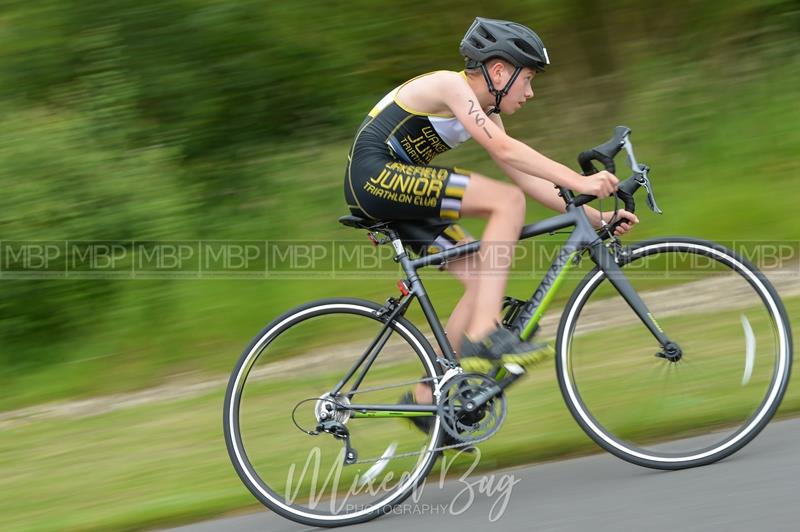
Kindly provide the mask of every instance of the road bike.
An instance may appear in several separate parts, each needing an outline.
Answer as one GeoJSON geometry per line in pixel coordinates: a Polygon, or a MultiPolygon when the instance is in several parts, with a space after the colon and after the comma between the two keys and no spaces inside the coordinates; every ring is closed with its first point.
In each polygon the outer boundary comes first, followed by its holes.
{"type": "MultiPolygon", "coordinates": [[[[443,451],[471,448],[496,434],[507,414],[506,391],[527,372],[521,366],[505,363],[487,374],[465,373],[461,367],[417,271],[424,267],[438,265],[479,252],[479,241],[413,258],[400,235],[400,223],[343,216],[340,223],[366,231],[375,244],[390,244],[405,277],[397,283],[401,293],[382,304],[354,298],[323,299],[299,306],[274,319],[246,347],[230,377],[224,404],[224,433],[231,460],[241,480],[259,501],[282,516],[308,525],[332,527],[367,521],[391,511],[421,486],[443,451]],[[405,314],[415,299],[419,304],[439,352],[405,314]],[[397,399],[420,382],[432,386],[432,405],[397,399]],[[427,433],[408,423],[425,421],[427,433]]],[[[774,415],[786,391],[792,359],[792,338],[786,310],[768,278],[739,253],[713,242],[687,237],[660,238],[624,245],[613,233],[620,221],[613,219],[599,231],[592,227],[582,206],[596,198],[560,188],[567,212],[523,227],[520,240],[573,228],[529,300],[506,297],[502,325],[527,340],[535,334],[558,289],[582,264],[590,268],[569,297],[560,319],[555,340],[555,370],[561,393],[575,421],[601,448],[626,461],[649,468],[673,470],[705,465],[734,454],[752,440],[774,415]]],[[[618,125],[611,140],[579,155],[579,163],[585,175],[595,172],[594,161],[615,173],[614,157],[624,149],[633,175],[620,183],[615,197],[634,213],[634,193],[644,187],[649,208],[659,213],[646,165],[637,163],[628,128],[618,125]]]]}

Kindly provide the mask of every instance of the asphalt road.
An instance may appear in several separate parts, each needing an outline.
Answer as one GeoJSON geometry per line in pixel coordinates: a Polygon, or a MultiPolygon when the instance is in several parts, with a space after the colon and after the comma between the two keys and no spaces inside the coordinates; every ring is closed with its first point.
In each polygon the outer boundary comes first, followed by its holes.
{"type": "MultiPolygon", "coordinates": [[[[426,529],[446,532],[470,530],[601,531],[768,531],[800,531],[800,418],[771,423],[756,439],[734,456],[710,466],[675,472],[655,471],[637,467],[607,454],[513,469],[462,479],[449,479],[441,487],[438,478],[430,479],[418,502],[408,501],[397,512],[355,527],[358,531],[379,530],[388,532],[426,529]],[[483,489],[491,480],[495,492],[483,489]]],[[[181,532],[289,532],[314,529],[286,520],[266,510],[255,514],[228,518],[174,529],[181,532]]]]}

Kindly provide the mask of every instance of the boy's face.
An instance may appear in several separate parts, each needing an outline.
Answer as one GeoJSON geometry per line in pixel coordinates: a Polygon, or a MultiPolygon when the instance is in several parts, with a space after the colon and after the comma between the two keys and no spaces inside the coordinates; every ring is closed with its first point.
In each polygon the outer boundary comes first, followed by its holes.
{"type": "MultiPolygon", "coordinates": [[[[500,109],[503,114],[510,115],[523,107],[528,100],[534,97],[532,82],[537,72],[527,67],[522,69],[519,75],[511,87],[507,95],[503,97],[500,105],[500,109]]],[[[504,83],[508,81],[513,73],[513,68],[505,74],[504,83]]]]}

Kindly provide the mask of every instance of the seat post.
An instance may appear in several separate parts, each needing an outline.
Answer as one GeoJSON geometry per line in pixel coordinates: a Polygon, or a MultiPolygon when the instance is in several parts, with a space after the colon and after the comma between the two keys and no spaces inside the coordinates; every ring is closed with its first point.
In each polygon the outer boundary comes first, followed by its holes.
{"type": "Polygon", "coordinates": [[[392,228],[388,226],[382,229],[389,237],[390,237],[391,241],[399,240],[400,238],[398,233],[392,228]]]}

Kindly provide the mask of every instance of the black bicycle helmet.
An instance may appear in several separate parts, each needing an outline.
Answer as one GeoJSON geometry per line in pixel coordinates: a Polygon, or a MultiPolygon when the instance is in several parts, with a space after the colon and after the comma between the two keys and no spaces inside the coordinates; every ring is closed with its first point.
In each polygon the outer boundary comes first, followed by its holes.
{"type": "Polygon", "coordinates": [[[542,72],[550,62],[549,57],[542,41],[536,33],[524,25],[508,21],[476,17],[461,42],[459,50],[466,60],[466,69],[481,68],[491,94],[496,96],[496,105],[489,113],[499,113],[500,100],[505,96],[522,69],[526,67],[542,72]],[[514,74],[502,90],[496,89],[490,79],[485,63],[492,58],[501,58],[516,67],[514,74]]]}
{"type": "Polygon", "coordinates": [[[460,52],[468,61],[468,68],[475,68],[481,63],[493,58],[502,58],[517,67],[528,67],[542,72],[549,63],[549,57],[542,41],[536,33],[524,25],[508,21],[477,17],[466,33],[460,45],[460,52]]]}

